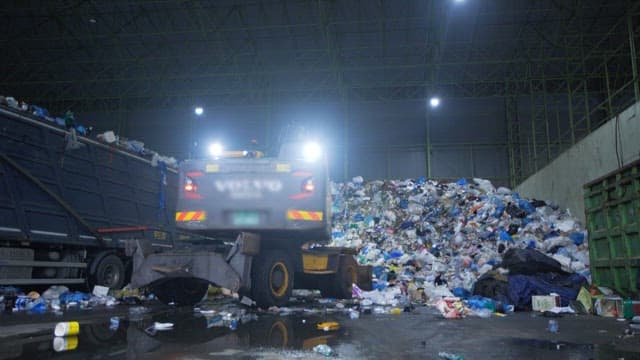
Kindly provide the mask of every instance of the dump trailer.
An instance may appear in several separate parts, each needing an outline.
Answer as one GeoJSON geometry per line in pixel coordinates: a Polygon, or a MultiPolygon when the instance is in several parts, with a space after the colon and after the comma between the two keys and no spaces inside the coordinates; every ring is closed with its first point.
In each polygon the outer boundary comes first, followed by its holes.
{"type": "MultiPolygon", "coordinates": [[[[249,296],[261,306],[282,305],[288,301],[293,288],[319,288],[325,296],[351,298],[352,283],[358,283],[365,288],[370,288],[370,269],[357,264],[353,249],[327,247],[331,234],[331,195],[327,162],[316,146],[299,142],[290,142],[282,145],[276,157],[263,157],[259,151],[236,151],[221,153],[209,159],[189,160],[180,163],[177,205],[175,216],[176,226],[186,231],[232,242],[232,247],[224,254],[207,251],[173,251],[150,255],[142,249],[136,253],[135,269],[133,283],[137,285],[164,283],[173,283],[165,288],[182,289],[191,296],[193,301],[200,299],[209,282],[249,296]]],[[[159,297],[176,302],[190,302],[188,297],[173,291],[173,295],[162,293],[159,297]]]]}
{"type": "Polygon", "coordinates": [[[131,253],[135,246],[125,246],[133,239],[147,239],[149,253],[172,247],[181,241],[189,241],[197,236],[176,231],[174,219],[178,180],[177,171],[166,167],[163,162],[153,162],[144,154],[134,154],[123,146],[112,145],[81,136],[46,117],[0,105],[0,285],[98,284],[113,288],[120,288],[127,283],[132,268],[131,253]]]}

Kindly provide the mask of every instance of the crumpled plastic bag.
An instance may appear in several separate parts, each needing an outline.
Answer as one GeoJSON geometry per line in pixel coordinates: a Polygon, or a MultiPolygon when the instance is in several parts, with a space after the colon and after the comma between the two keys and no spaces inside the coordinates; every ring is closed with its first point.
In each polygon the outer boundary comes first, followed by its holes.
{"type": "Polygon", "coordinates": [[[462,318],[465,314],[465,309],[464,305],[460,299],[455,297],[448,297],[437,301],[435,305],[436,309],[442,314],[444,318],[451,319],[458,319],[462,318]]]}

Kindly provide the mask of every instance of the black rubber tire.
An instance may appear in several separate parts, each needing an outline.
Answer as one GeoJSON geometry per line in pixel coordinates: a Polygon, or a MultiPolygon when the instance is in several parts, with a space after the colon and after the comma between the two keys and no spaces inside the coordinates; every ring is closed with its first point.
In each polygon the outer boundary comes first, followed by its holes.
{"type": "Polygon", "coordinates": [[[156,297],[161,301],[166,304],[172,303],[178,306],[190,306],[198,303],[203,300],[204,297],[208,290],[209,283],[205,280],[194,278],[166,278],[155,282],[150,285],[151,290],[156,297]]]}
{"type": "Polygon", "coordinates": [[[294,270],[291,259],[286,252],[279,250],[269,250],[260,254],[253,259],[251,282],[252,292],[252,299],[256,302],[258,306],[265,308],[272,306],[283,306],[288,302],[292,292],[294,281],[294,270]]]}
{"type": "Polygon", "coordinates": [[[116,290],[120,289],[124,286],[125,276],[125,268],[123,262],[118,256],[112,254],[106,256],[100,260],[92,276],[92,284],[104,286],[116,290]]]}
{"type": "Polygon", "coordinates": [[[358,274],[357,263],[353,257],[348,255],[341,256],[338,271],[336,274],[330,275],[324,278],[323,288],[321,290],[324,296],[340,299],[352,299],[352,284],[357,282],[358,274]]]}

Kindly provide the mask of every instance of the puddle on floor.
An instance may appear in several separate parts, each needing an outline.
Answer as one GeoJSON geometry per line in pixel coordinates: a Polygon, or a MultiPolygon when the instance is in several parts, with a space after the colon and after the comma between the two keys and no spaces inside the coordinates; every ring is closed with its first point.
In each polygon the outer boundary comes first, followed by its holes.
{"type": "MultiPolygon", "coordinates": [[[[219,317],[204,316],[190,308],[183,308],[155,314],[146,314],[134,322],[122,318],[116,328],[109,319],[91,324],[81,324],[78,336],[54,341],[54,337],[51,333],[26,336],[8,341],[0,341],[0,360],[9,359],[55,358],[130,359],[151,358],[156,359],[231,358],[236,359],[305,358],[322,356],[313,352],[313,346],[324,344],[336,349],[340,342],[350,337],[349,330],[343,327],[335,331],[324,331],[316,328],[317,323],[327,321],[339,321],[345,317],[341,315],[297,315],[281,316],[266,314],[258,315],[257,320],[237,324],[237,328],[233,330],[228,326],[220,324],[219,317]],[[152,324],[157,323],[173,323],[173,329],[164,331],[153,331],[152,324]]],[[[347,347],[348,352],[356,351],[347,347]]]]}
{"type": "Polygon", "coordinates": [[[509,353],[514,354],[526,354],[527,358],[539,358],[547,360],[558,359],[589,359],[608,360],[631,359],[640,359],[640,353],[624,350],[619,348],[613,344],[581,344],[568,342],[531,339],[510,339],[506,344],[505,350],[509,353]]]}

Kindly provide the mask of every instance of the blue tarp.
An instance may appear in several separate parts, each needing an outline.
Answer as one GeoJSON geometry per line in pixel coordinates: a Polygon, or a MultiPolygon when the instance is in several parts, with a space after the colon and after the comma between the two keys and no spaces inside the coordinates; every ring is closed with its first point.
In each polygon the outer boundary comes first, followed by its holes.
{"type": "Polygon", "coordinates": [[[511,275],[508,279],[508,294],[510,299],[518,310],[530,310],[531,306],[531,296],[536,295],[548,295],[551,293],[556,293],[560,296],[561,302],[561,306],[568,306],[569,302],[576,299],[581,286],[587,282],[585,278],[578,274],[573,274],[567,275],[552,273],[540,273],[533,275],[511,275]]]}

